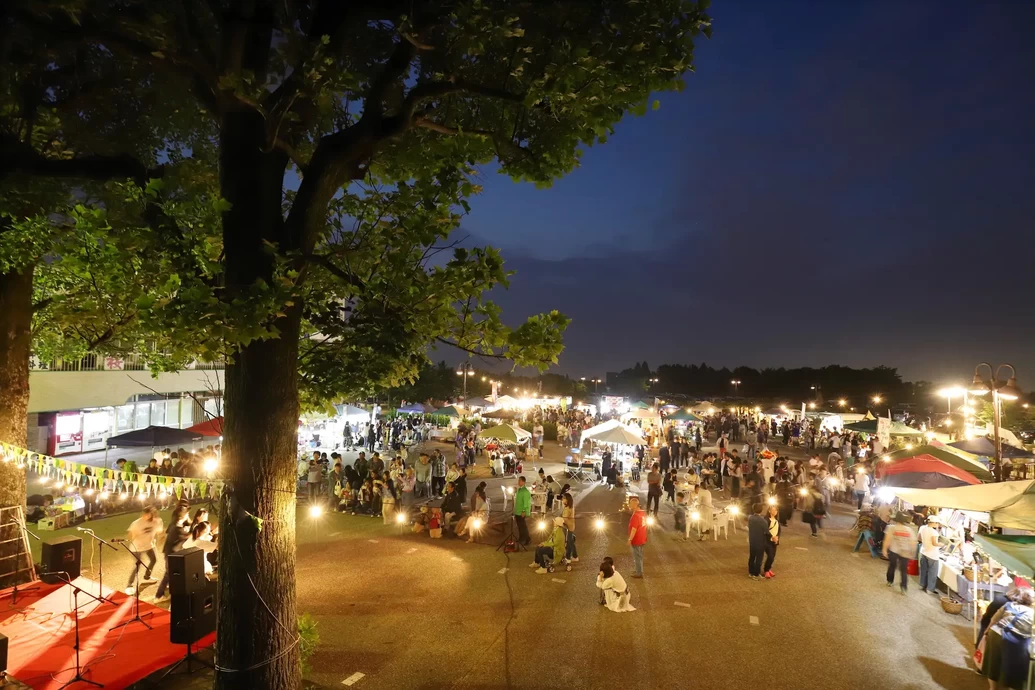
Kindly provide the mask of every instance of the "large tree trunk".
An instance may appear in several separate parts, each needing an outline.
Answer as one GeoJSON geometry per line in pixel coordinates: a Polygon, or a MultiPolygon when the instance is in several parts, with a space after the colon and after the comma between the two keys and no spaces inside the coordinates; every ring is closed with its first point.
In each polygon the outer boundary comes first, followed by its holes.
{"type": "MultiPolygon", "coordinates": [[[[32,291],[33,268],[29,267],[18,273],[0,274],[0,441],[26,447],[27,415],[29,392],[29,362],[31,341],[32,291]]],[[[0,506],[25,505],[26,497],[25,470],[19,468],[15,462],[0,462],[0,506]]],[[[0,558],[0,589],[24,582],[27,578],[25,574],[7,573],[12,566],[23,564],[24,558],[0,558]]],[[[11,556],[21,551],[21,541],[0,544],[0,557],[11,556]]],[[[0,530],[5,541],[19,535],[17,529],[0,530]]]]}
{"type": "MultiPolygon", "coordinates": [[[[0,441],[25,447],[26,443],[28,402],[29,398],[29,363],[31,342],[32,292],[33,268],[29,267],[21,272],[0,274],[0,441]]],[[[25,473],[12,462],[0,463],[0,506],[24,505],[26,496],[25,473]]]]}
{"type": "MultiPolygon", "coordinates": [[[[226,407],[222,464],[229,491],[222,501],[217,662],[225,671],[217,672],[215,688],[292,690],[301,684],[295,603],[295,473],[299,408],[297,362],[302,304],[297,304],[276,322],[279,338],[247,344],[227,367],[225,390],[226,407]]],[[[222,194],[233,206],[223,217],[224,245],[229,300],[259,279],[271,282],[273,263],[264,250],[263,239],[285,246],[280,202],[286,157],[277,152],[265,152],[262,116],[248,110],[223,115],[220,169],[222,194]]]]}

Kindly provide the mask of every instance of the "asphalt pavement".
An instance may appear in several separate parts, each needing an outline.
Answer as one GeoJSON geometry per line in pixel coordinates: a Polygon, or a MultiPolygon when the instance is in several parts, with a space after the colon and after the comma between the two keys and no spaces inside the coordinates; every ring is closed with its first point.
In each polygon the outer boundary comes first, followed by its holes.
{"type": "MultiPolygon", "coordinates": [[[[683,542],[673,528],[671,508],[665,504],[646,548],[644,580],[630,579],[631,565],[620,508],[624,494],[598,485],[576,483],[579,561],[572,570],[540,575],[531,570],[532,552],[505,554],[493,543],[472,545],[451,537],[436,540],[369,517],[329,514],[314,518],[299,512],[297,582],[299,613],[311,613],[318,622],[321,641],[307,677],[325,687],[386,688],[454,689],[523,688],[598,688],[625,685],[654,688],[881,689],[983,690],[988,684],[969,667],[971,627],[962,617],[943,613],[936,596],[921,594],[915,582],[906,596],[884,585],[885,562],[852,552],[854,513],[849,505],[837,506],[818,538],[811,538],[798,513],[784,533],[774,567],[775,579],[759,582],[747,578],[747,537],[743,526],[727,538],[683,542]],[[619,614],[600,607],[594,583],[600,560],[610,554],[629,583],[636,612],[619,614]],[[597,513],[606,517],[607,527],[599,532],[591,524],[597,513]]],[[[123,583],[131,567],[128,555],[105,555],[105,583],[123,583]]],[[[123,530],[131,515],[94,522],[99,534],[123,530]]],[[[501,484],[512,480],[487,479],[490,499],[498,505],[501,484]]],[[[548,447],[546,457],[558,461],[564,449],[548,447]]],[[[485,477],[484,466],[469,481],[470,486],[485,477]]],[[[547,473],[560,469],[559,463],[546,461],[547,473]]],[[[535,472],[526,462],[525,475],[535,472]]]]}

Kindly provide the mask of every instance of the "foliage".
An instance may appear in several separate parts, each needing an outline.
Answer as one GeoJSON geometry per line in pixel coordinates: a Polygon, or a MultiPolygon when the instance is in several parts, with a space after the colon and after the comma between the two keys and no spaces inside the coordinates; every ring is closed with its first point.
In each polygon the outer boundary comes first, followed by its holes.
{"type": "Polygon", "coordinates": [[[297,631],[299,636],[300,658],[302,670],[305,673],[311,671],[310,659],[318,646],[320,641],[320,636],[318,630],[318,624],[310,614],[306,613],[299,616],[297,620],[297,631]]]}

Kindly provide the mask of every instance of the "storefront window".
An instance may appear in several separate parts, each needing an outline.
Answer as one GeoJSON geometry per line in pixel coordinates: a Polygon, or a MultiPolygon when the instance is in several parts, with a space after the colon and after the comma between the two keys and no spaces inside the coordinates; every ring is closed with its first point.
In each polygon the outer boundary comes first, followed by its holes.
{"type": "Polygon", "coordinates": [[[135,404],[128,404],[116,407],[117,423],[117,433],[127,432],[133,430],[134,414],[135,404]]]}
{"type": "Polygon", "coordinates": [[[150,403],[136,403],[134,428],[139,429],[146,428],[150,422],[150,403]]]}
{"type": "Polygon", "coordinates": [[[161,401],[151,403],[151,407],[150,424],[154,426],[165,426],[165,418],[166,402],[161,401]]]}
{"type": "Polygon", "coordinates": [[[179,416],[182,400],[169,400],[166,404],[165,425],[171,427],[175,428],[180,426],[180,421],[179,416]]]}

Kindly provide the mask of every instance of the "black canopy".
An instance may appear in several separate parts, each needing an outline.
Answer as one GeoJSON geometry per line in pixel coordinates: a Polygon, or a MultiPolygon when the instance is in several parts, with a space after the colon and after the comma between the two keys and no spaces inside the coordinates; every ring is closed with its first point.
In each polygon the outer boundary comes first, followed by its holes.
{"type": "Polygon", "coordinates": [[[202,435],[194,431],[177,429],[169,427],[157,426],[148,426],[147,428],[109,437],[106,443],[107,447],[168,447],[197,441],[203,439],[202,435]]]}

